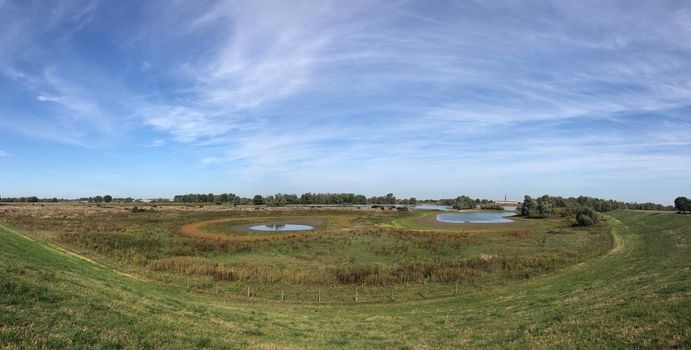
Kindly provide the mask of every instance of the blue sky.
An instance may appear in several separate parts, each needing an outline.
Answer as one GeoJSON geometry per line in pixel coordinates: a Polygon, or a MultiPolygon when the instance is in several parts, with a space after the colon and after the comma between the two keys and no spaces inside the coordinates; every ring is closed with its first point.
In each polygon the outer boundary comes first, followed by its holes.
{"type": "Polygon", "coordinates": [[[157,197],[187,192],[232,192],[248,196],[255,193],[352,192],[435,198],[463,194],[483,198],[520,197],[524,194],[587,195],[625,200],[671,203],[676,196],[691,194],[691,2],[683,1],[126,1],[0,1],[0,196],[75,197],[109,193],[116,196],[157,197]]]}

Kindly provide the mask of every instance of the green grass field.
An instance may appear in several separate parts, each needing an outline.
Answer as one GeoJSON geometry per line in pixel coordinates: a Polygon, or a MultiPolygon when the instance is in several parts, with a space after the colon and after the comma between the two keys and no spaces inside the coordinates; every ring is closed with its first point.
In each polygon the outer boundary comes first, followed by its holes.
{"type": "MultiPolygon", "coordinates": [[[[525,278],[508,278],[504,270],[490,271],[455,293],[450,292],[416,298],[406,294],[406,288],[418,291],[423,287],[398,284],[376,287],[394,295],[390,300],[374,299],[370,302],[281,302],[274,297],[260,296],[249,299],[239,296],[232,284],[218,286],[204,278],[193,278],[189,288],[182,274],[162,274],[95,250],[81,249],[100,264],[61,249],[48,234],[45,239],[35,230],[30,234],[5,225],[0,228],[0,343],[3,348],[236,348],[398,348],[407,349],[477,347],[503,348],[608,347],[689,347],[691,323],[691,255],[687,247],[691,234],[691,217],[672,214],[617,211],[607,214],[606,232],[570,232],[555,234],[536,229],[525,238],[506,235],[499,231],[492,235],[470,234],[457,238],[476,240],[464,254],[469,257],[479,254],[478,246],[488,249],[485,254],[534,254],[536,249],[555,249],[556,254],[562,254],[564,247],[583,251],[569,264],[525,278]],[[609,251],[589,255],[584,247],[600,246],[603,241],[591,237],[608,237],[609,251]],[[534,241],[538,248],[527,246],[501,252],[508,242],[534,241]],[[543,247],[538,245],[545,236],[547,240],[543,247]]],[[[363,263],[378,259],[374,249],[364,248],[340,253],[345,256],[361,251],[363,263]]],[[[242,254],[223,254],[213,250],[200,258],[214,260],[242,259],[242,254]]],[[[265,242],[251,252],[268,256],[279,249],[265,242]]],[[[300,254],[320,256],[320,246],[299,249],[300,254]]],[[[398,235],[383,228],[382,242],[398,235]]],[[[170,240],[165,230],[154,225],[150,229],[170,240]]],[[[321,257],[320,264],[328,264],[332,257],[321,257]]],[[[354,290],[348,286],[338,286],[335,290],[354,290]]],[[[281,263],[278,258],[267,265],[281,263]]],[[[418,257],[432,253],[420,252],[418,257]]]]}

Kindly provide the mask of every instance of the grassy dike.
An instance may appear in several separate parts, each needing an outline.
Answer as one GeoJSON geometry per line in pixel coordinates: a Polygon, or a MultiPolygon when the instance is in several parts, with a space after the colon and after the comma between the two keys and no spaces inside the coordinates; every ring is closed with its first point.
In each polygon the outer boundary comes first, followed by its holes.
{"type": "Polygon", "coordinates": [[[461,347],[526,348],[582,347],[587,348],[690,347],[691,311],[691,253],[688,247],[691,236],[691,216],[615,210],[608,215],[616,245],[609,254],[557,272],[472,294],[432,300],[376,305],[304,305],[228,300],[168,287],[121,274],[107,267],[79,258],[43,241],[28,238],[4,226],[0,226],[0,348],[62,348],[69,347],[110,349],[133,348],[340,348],[456,348],[461,347]]]}

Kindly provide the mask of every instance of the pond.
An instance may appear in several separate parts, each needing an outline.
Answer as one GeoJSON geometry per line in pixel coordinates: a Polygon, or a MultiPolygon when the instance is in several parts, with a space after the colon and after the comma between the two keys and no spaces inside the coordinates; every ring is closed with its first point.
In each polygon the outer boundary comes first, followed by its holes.
{"type": "Polygon", "coordinates": [[[251,226],[249,230],[260,231],[296,231],[313,230],[314,228],[313,226],[302,224],[262,224],[260,225],[251,226]]]}
{"type": "Polygon", "coordinates": [[[513,212],[467,212],[465,213],[448,213],[438,214],[436,218],[437,221],[448,223],[502,223],[515,222],[507,217],[515,215],[513,212]]]}

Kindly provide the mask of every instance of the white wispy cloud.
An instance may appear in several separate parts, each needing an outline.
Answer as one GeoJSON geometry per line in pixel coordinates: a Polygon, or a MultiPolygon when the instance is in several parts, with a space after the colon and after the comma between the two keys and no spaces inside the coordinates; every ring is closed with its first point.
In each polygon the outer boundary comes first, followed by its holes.
{"type": "Polygon", "coordinates": [[[291,3],[280,2],[222,1],[197,17],[190,19],[187,27],[190,32],[214,30],[225,33],[225,37],[210,47],[197,61],[185,65],[183,71],[193,86],[185,91],[188,104],[156,106],[153,113],[146,113],[145,119],[147,123],[161,130],[169,131],[181,141],[190,142],[200,138],[217,136],[236,128],[240,116],[266,104],[293,96],[311,87],[314,71],[324,59],[325,52],[349,24],[355,13],[363,9],[363,4],[352,3],[346,11],[339,3],[329,1],[316,3],[307,2],[291,3]]]}
{"type": "Polygon", "coordinates": [[[0,151],[0,157],[7,157],[12,156],[11,154],[5,151],[1,150],[0,151]]]}
{"type": "Polygon", "coordinates": [[[156,140],[154,140],[147,145],[147,147],[152,148],[161,147],[167,144],[166,143],[166,142],[162,140],[158,139],[156,140]]]}
{"type": "Polygon", "coordinates": [[[103,15],[97,2],[65,2],[45,11],[24,11],[18,2],[5,3],[0,14],[0,74],[33,99],[32,109],[0,114],[0,126],[35,137],[94,147],[94,140],[109,139],[120,134],[136,134],[138,145],[181,147],[185,155],[200,161],[204,166],[252,178],[265,173],[298,183],[365,181],[369,174],[384,173],[377,186],[393,181],[420,183],[418,173],[449,180],[457,173],[464,180],[488,178],[488,173],[536,173],[546,178],[571,172],[592,180],[598,173],[626,172],[627,176],[646,177],[657,169],[688,171],[691,125],[688,116],[691,98],[691,10],[687,4],[664,2],[635,3],[616,1],[541,2],[515,1],[497,3],[470,1],[429,4],[417,1],[382,2],[292,1],[218,1],[199,3],[179,1],[168,4],[113,4],[142,15],[121,31],[104,35],[103,44],[84,54],[79,48],[93,41],[79,39],[84,28],[94,29],[91,33],[108,33],[109,17],[103,15]]]}
{"type": "MultiPolygon", "coordinates": [[[[373,129],[372,116],[345,133],[326,133],[326,139],[309,142],[311,135],[325,135],[319,127],[304,127],[299,131],[289,125],[264,126],[261,133],[229,143],[221,155],[202,157],[205,162],[232,161],[242,160],[242,177],[265,172],[282,174],[302,188],[309,188],[311,184],[329,182],[331,188],[360,179],[354,175],[354,168],[371,182],[373,173],[384,178],[401,177],[399,188],[405,187],[414,173],[456,174],[460,170],[463,181],[489,181],[498,174],[522,173],[546,176],[572,172],[580,175],[580,181],[593,181],[626,172],[626,178],[639,178],[653,175],[660,169],[671,171],[687,171],[689,154],[649,154],[671,146],[689,146],[687,142],[676,143],[665,141],[673,128],[651,125],[657,132],[641,137],[632,137],[629,130],[623,137],[612,138],[614,130],[582,130],[558,139],[536,135],[530,139],[520,136],[513,142],[495,142],[495,138],[512,138],[512,130],[524,130],[521,124],[537,122],[548,123],[543,132],[548,135],[566,121],[593,123],[615,119],[625,124],[637,113],[664,113],[668,110],[685,106],[690,99],[688,64],[682,57],[648,52],[634,60],[628,57],[640,53],[634,34],[614,36],[593,41],[583,38],[572,39],[566,34],[543,36],[538,29],[508,29],[507,49],[503,49],[494,42],[485,42],[491,33],[463,43],[455,49],[461,52],[470,47],[488,53],[487,57],[473,57],[453,63],[452,46],[437,46],[445,38],[454,36],[447,26],[435,34],[426,33],[419,38],[401,35],[383,38],[385,45],[378,55],[354,52],[345,56],[366,58],[364,67],[381,65],[382,71],[368,71],[366,76],[339,76],[336,84],[353,85],[378,97],[387,89],[398,91],[396,84],[420,83],[439,91],[460,90],[436,101],[436,105],[429,106],[426,93],[419,96],[406,91],[399,103],[410,112],[402,114],[397,110],[382,126],[390,132],[373,129]],[[532,58],[508,59],[516,54],[525,54],[521,48],[534,48],[525,38],[532,38],[546,47],[575,45],[578,50],[620,50],[615,59],[600,60],[588,55],[573,58],[555,57],[545,50],[545,60],[573,59],[561,65],[547,60],[547,67],[531,66],[516,71],[516,67],[532,62],[532,58]],[[297,133],[293,140],[284,142],[265,135],[279,134],[286,128],[297,133]],[[587,140],[577,137],[579,132],[593,133],[587,140]],[[391,69],[392,65],[404,66],[407,70],[391,69]]],[[[448,175],[441,175],[438,183],[448,189],[448,175]]],[[[691,137],[687,129],[677,133],[677,138],[691,137]]],[[[361,106],[359,112],[377,109],[370,106],[361,106]]],[[[454,28],[460,33],[468,29],[454,28]]],[[[342,125],[348,125],[346,116],[342,125]]]]}

